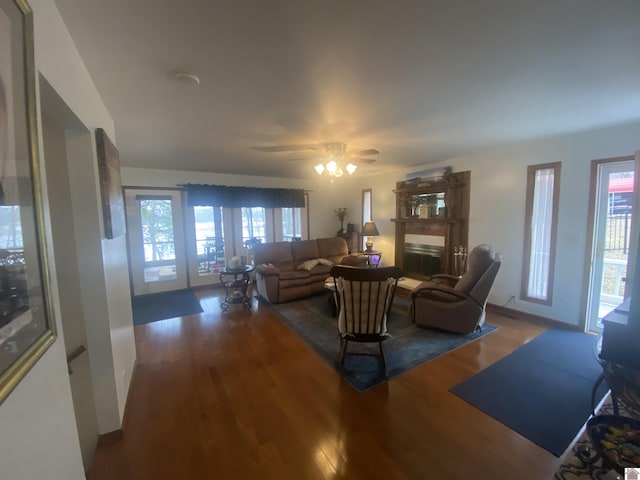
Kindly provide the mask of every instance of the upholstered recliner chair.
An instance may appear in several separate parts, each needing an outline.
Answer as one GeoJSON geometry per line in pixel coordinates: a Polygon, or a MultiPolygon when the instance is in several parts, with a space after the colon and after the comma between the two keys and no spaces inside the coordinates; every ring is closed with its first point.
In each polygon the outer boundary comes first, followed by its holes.
{"type": "Polygon", "coordinates": [[[480,328],[485,321],[485,308],[488,295],[495,279],[501,263],[491,246],[484,244],[476,246],[470,253],[468,260],[468,269],[459,279],[450,275],[440,274],[432,276],[429,281],[423,282],[414,289],[411,294],[411,313],[412,319],[416,324],[458,333],[468,333],[480,328]],[[453,286],[445,285],[448,280],[453,286]]]}

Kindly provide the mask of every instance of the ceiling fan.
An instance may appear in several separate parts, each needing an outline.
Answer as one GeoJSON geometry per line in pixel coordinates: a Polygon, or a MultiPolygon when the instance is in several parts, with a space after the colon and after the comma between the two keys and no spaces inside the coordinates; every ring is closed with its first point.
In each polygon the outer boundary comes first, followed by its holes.
{"type": "MultiPolygon", "coordinates": [[[[340,142],[325,142],[327,143],[307,144],[281,145],[261,147],[254,147],[255,150],[266,152],[278,152],[301,151],[309,150],[320,153],[328,159],[338,159],[352,163],[374,163],[375,159],[361,157],[380,154],[377,149],[369,149],[350,151],[347,150],[347,144],[340,142]]],[[[302,159],[291,159],[294,161],[304,160],[302,159]]]]}
{"type": "MultiPolygon", "coordinates": [[[[354,173],[358,164],[372,164],[376,159],[362,157],[381,153],[375,149],[371,149],[348,151],[346,143],[338,142],[326,142],[328,143],[310,144],[282,145],[263,147],[253,147],[257,150],[267,152],[277,152],[300,151],[308,150],[321,153],[323,159],[313,167],[319,175],[325,174],[329,176],[332,182],[334,178],[342,177],[346,171],[350,175],[354,173]]],[[[290,160],[294,161],[309,160],[296,158],[290,160]]]]}

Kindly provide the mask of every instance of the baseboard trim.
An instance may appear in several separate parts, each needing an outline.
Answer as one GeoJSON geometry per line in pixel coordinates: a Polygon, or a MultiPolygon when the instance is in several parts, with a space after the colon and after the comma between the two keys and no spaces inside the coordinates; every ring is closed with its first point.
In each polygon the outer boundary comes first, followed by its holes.
{"type": "Polygon", "coordinates": [[[511,318],[528,321],[537,324],[541,324],[547,327],[551,328],[570,329],[568,330],[582,331],[581,326],[569,324],[545,317],[513,309],[499,305],[487,303],[486,310],[491,313],[494,313],[511,318]]]}

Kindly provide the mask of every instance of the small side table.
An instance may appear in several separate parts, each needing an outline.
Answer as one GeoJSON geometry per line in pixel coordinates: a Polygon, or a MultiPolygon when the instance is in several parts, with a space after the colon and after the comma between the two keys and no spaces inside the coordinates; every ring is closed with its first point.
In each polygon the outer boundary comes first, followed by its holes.
{"type": "Polygon", "coordinates": [[[373,251],[366,251],[366,250],[362,252],[366,257],[367,255],[367,263],[370,269],[371,268],[377,268],[381,261],[382,253],[383,252],[371,250],[373,251]]]}
{"type": "Polygon", "coordinates": [[[221,269],[220,274],[220,281],[225,288],[225,299],[221,305],[222,311],[227,311],[231,304],[243,304],[247,309],[251,309],[251,303],[247,293],[248,287],[251,281],[250,275],[256,268],[252,265],[246,265],[242,267],[234,269],[227,267],[221,269]]]}
{"type": "Polygon", "coordinates": [[[339,305],[338,293],[336,289],[335,281],[333,277],[328,277],[325,281],[325,290],[329,291],[328,304],[330,305],[331,309],[332,316],[336,317],[338,315],[339,305]]]}

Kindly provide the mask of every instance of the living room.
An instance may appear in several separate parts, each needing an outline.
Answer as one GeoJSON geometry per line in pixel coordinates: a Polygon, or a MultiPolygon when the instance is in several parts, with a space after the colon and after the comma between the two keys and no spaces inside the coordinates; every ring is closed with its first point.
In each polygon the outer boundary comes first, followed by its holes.
{"type": "MultiPolygon", "coordinates": [[[[64,345],[76,319],[84,320],[92,365],[102,373],[94,391],[100,434],[121,429],[137,356],[131,316],[127,246],[124,236],[108,240],[103,234],[94,128],[103,128],[120,149],[122,186],[172,189],[187,183],[305,189],[309,199],[309,238],[332,237],[340,225],[333,210],[347,207],[349,221],[361,228],[362,190],[372,190],[372,215],[380,234],[374,239],[385,266],[394,263],[395,184],[420,171],[449,167],[455,172],[470,171],[469,247],[486,242],[502,255],[502,265],[488,302],[576,327],[583,323],[589,224],[589,198],[592,160],[633,156],[640,147],[636,56],[637,32],[632,23],[638,8],[623,2],[604,11],[589,3],[589,15],[574,15],[568,2],[550,19],[542,9],[528,27],[538,26],[534,38],[544,37],[546,28],[562,39],[562,20],[570,19],[585,47],[561,49],[549,64],[528,64],[513,73],[512,90],[500,90],[491,68],[475,70],[480,62],[467,52],[476,35],[471,28],[443,75],[445,86],[472,77],[479,87],[461,96],[450,90],[412,107],[410,99],[429,96],[407,81],[415,67],[398,62],[363,64],[363,71],[342,89],[337,79],[310,75],[301,90],[312,94],[296,105],[274,86],[287,83],[292,66],[281,66],[266,45],[249,58],[264,56],[275,62],[273,68],[260,64],[266,91],[249,97],[223,89],[237,108],[218,105],[219,117],[192,116],[190,108],[155,108],[159,98],[148,99],[144,109],[153,117],[174,116],[174,126],[209,123],[216,136],[232,138],[231,144],[200,156],[199,167],[187,163],[211,145],[191,136],[177,149],[168,142],[175,132],[164,128],[139,132],[132,142],[130,131],[146,122],[136,115],[123,119],[116,114],[130,96],[145,96],[145,83],[128,79],[113,84],[124,93],[120,99],[101,90],[107,74],[129,69],[105,57],[98,72],[90,68],[78,26],[68,12],[81,6],[73,1],[32,0],[40,134],[47,198],[47,219],[58,339],[0,406],[1,440],[0,459],[10,478],[80,478],[84,476],[64,345]],[[527,166],[562,162],[552,305],[520,301],[527,166]],[[355,132],[349,141],[363,149],[379,149],[373,164],[361,164],[355,174],[331,181],[314,173],[312,163],[289,160],[297,157],[251,149],[303,141],[278,114],[293,111],[321,130],[348,119],[355,132]],[[368,89],[391,70],[399,71],[394,89],[404,95],[368,93],[359,101],[355,92],[368,89]],[[590,83],[585,50],[600,58],[593,70],[605,72],[590,83]],[[541,90],[556,73],[566,88],[550,93],[541,90]],[[619,35],[624,46],[615,55],[600,46],[619,35]],[[270,95],[283,107],[266,111],[257,107],[270,95]],[[418,120],[430,109],[441,116],[428,127],[418,120]],[[525,124],[536,128],[535,138],[518,129],[525,124]],[[471,123],[462,134],[451,128],[458,123],[471,123]],[[532,82],[526,81],[539,69],[548,73],[532,82]],[[512,112],[512,118],[496,113],[498,105],[512,112]],[[259,126],[243,122],[253,114],[259,126]],[[571,70],[586,81],[564,76],[571,70]],[[147,161],[155,156],[164,159],[156,165],[147,161]],[[148,146],[145,152],[128,146],[148,146]],[[362,125],[369,130],[356,135],[362,125]]],[[[374,416],[396,396],[393,410],[407,409],[420,417],[419,427],[393,413],[388,424],[375,424],[379,434],[393,436],[398,424],[409,432],[438,424],[437,431],[447,431],[443,421],[430,420],[426,410],[437,412],[463,416],[465,428],[458,426],[440,442],[387,445],[369,440],[343,416],[358,399],[340,388],[339,376],[276,326],[262,309],[247,315],[257,325],[266,325],[265,336],[273,341],[275,359],[279,347],[319,377],[302,385],[301,398],[311,404],[320,421],[310,421],[308,430],[318,431],[326,424],[336,425],[336,436],[326,439],[303,436],[303,447],[290,440],[287,458],[279,459],[274,445],[259,442],[262,428],[271,431],[270,420],[253,416],[249,390],[239,392],[245,413],[255,421],[257,454],[265,464],[295,465],[286,474],[305,471],[291,456],[304,453],[304,460],[326,465],[324,479],[365,472],[375,479],[377,467],[364,465],[330,472],[342,445],[367,444],[400,479],[424,471],[420,460],[430,448],[443,454],[442,465],[430,455],[435,477],[475,472],[479,478],[498,478],[500,472],[522,473],[531,467],[530,479],[553,471],[558,461],[508,430],[482,419],[480,413],[450,401],[445,384],[461,380],[539,334],[543,327],[502,317],[500,336],[440,362],[432,369],[410,374],[399,389],[380,389],[362,409],[374,416]],[[470,447],[463,437],[470,436],[485,447],[464,454],[471,459],[469,470],[444,444],[470,447]],[[347,425],[352,438],[340,437],[340,425],[347,425]],[[397,465],[388,459],[395,450],[403,461],[397,465]],[[313,445],[321,451],[313,461],[313,445]]],[[[177,82],[164,74],[176,68],[192,68],[186,56],[150,68],[151,59],[132,60],[132,65],[162,73],[173,95],[188,97],[184,105],[201,103],[196,84],[177,82]]],[[[397,6],[370,10],[361,5],[344,13],[343,29],[365,17],[381,28],[397,6]]],[[[234,76],[234,58],[222,57],[223,70],[200,75],[203,88],[217,76],[250,90],[250,75],[234,76]]],[[[137,5],[112,5],[129,31],[135,29],[135,15],[151,15],[156,7],[140,1],[137,5]]],[[[215,305],[200,321],[217,325],[229,345],[242,351],[247,344],[232,335],[232,322],[222,325],[215,305]]],[[[279,368],[260,363],[277,385],[285,385],[284,376],[305,380],[298,370],[276,362],[279,368]]],[[[277,389],[265,414],[281,419],[279,401],[294,410],[303,407],[277,389]]],[[[351,53],[349,48],[329,42],[314,72],[323,71],[334,55],[351,53]]],[[[514,12],[503,2],[494,3],[496,25],[507,32],[519,23],[500,22],[514,12]]],[[[428,17],[432,32],[438,28],[438,8],[432,5],[410,24],[417,30],[428,17]]],[[[463,2],[447,14],[478,19],[482,9],[463,2]]],[[[402,23],[379,43],[405,40],[402,23]]],[[[261,345],[245,320],[242,332],[261,345]]],[[[163,453],[150,447],[139,455],[150,458],[163,453]]],[[[262,391],[269,391],[268,380],[254,378],[262,391]]],[[[320,22],[313,35],[321,36],[329,24],[320,22]]],[[[422,47],[437,57],[437,43],[422,47]]],[[[260,14],[248,23],[259,31],[260,14]]],[[[283,45],[290,39],[284,33],[275,39],[283,45]]],[[[536,51],[548,48],[532,42],[529,47],[536,51]]],[[[287,427],[282,434],[300,435],[287,427]]],[[[167,324],[166,333],[181,328],[167,324]]],[[[216,446],[226,440],[213,435],[216,446]]],[[[332,16],[328,6],[321,19],[332,16]]],[[[136,470],[139,479],[150,473],[136,470]]],[[[218,303],[215,293],[207,302],[218,303]]],[[[409,1],[406,10],[418,7],[409,1]]]]}

